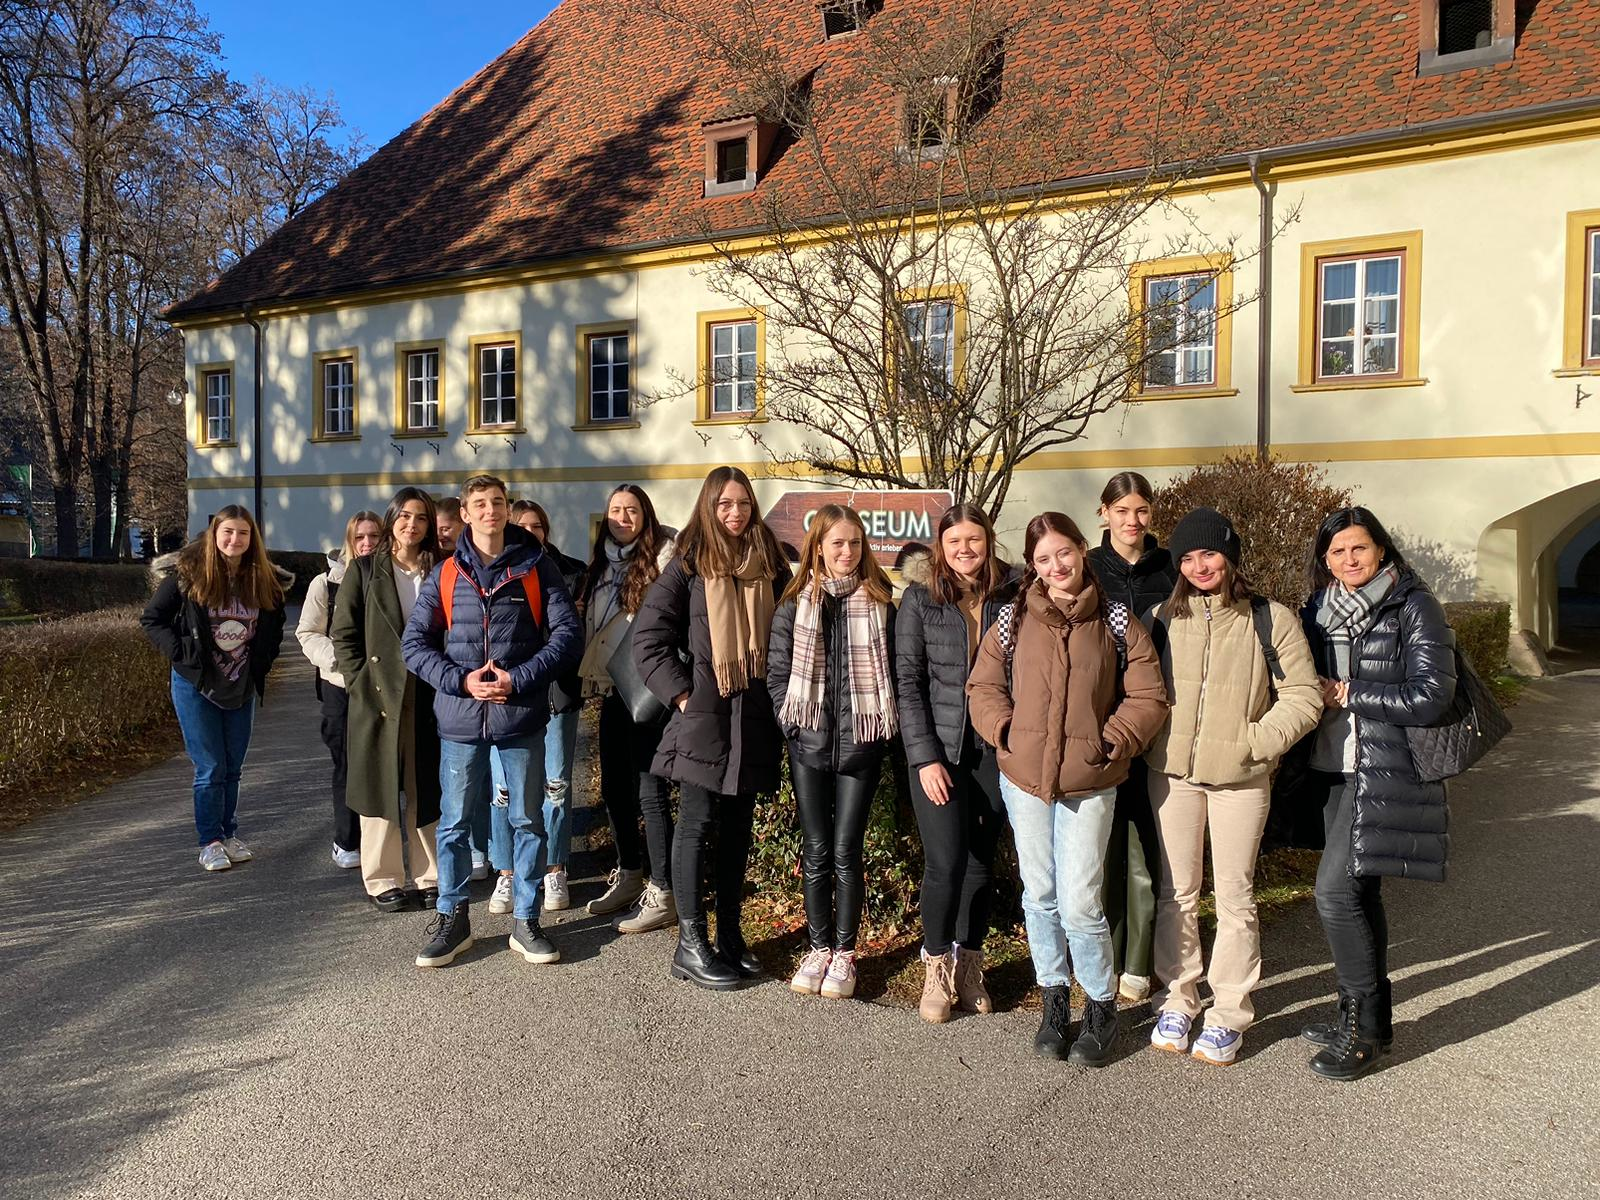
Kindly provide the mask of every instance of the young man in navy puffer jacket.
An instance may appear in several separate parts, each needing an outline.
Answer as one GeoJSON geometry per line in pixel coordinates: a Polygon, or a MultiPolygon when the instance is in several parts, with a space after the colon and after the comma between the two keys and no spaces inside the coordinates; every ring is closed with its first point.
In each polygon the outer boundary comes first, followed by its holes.
{"type": "Polygon", "coordinates": [[[544,729],[549,717],[548,683],[576,666],[582,651],[582,625],[556,563],[545,555],[537,538],[510,523],[506,484],[491,475],[468,478],[460,496],[465,526],[453,556],[437,566],[423,585],[401,640],[408,669],[433,687],[441,748],[441,813],[436,832],[439,863],[439,898],[417,966],[444,967],[473,945],[466,891],[471,872],[470,833],[475,807],[489,802],[489,750],[496,747],[506,771],[513,842],[514,908],[510,946],[532,963],[556,962],[561,955],[539,926],[540,888],[546,866],[546,833],[542,819],[544,729]]]}

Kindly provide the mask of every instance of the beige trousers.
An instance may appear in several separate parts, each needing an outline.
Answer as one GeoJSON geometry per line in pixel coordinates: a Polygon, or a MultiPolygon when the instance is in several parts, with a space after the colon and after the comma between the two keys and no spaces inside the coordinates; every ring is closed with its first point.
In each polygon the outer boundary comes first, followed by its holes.
{"type": "Polygon", "coordinates": [[[1215,997],[1205,1022],[1242,1032],[1253,1023],[1254,1010],[1249,998],[1261,974],[1259,927],[1253,889],[1256,862],[1270,804],[1270,777],[1267,773],[1230,788],[1197,785],[1151,770],[1148,787],[1157,829],[1161,866],[1154,940],[1154,972],[1164,985],[1152,998],[1155,1009],[1180,1012],[1194,1020],[1202,1015],[1198,986],[1203,974],[1215,997]],[[1209,827],[1218,922],[1209,972],[1205,972],[1200,941],[1198,907],[1203,878],[1205,839],[1209,827]]]}
{"type": "Polygon", "coordinates": [[[404,828],[398,823],[383,817],[361,816],[361,869],[364,886],[370,897],[407,885],[406,848],[410,849],[410,865],[418,888],[437,887],[438,869],[434,822],[419,830],[416,824],[417,769],[414,743],[415,689],[413,680],[408,675],[401,716],[402,775],[404,828]]]}

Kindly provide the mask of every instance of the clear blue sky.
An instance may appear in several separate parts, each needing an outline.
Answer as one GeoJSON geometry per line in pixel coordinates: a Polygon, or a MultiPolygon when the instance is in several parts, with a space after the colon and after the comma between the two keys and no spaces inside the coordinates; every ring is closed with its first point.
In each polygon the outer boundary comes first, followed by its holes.
{"type": "Polygon", "coordinates": [[[229,73],[242,81],[260,75],[279,84],[333,92],[346,121],[360,129],[373,150],[396,135],[477,70],[499,55],[553,8],[557,0],[497,1],[484,5],[396,0],[387,4],[369,0],[196,0],[196,7],[220,35],[229,73]]]}

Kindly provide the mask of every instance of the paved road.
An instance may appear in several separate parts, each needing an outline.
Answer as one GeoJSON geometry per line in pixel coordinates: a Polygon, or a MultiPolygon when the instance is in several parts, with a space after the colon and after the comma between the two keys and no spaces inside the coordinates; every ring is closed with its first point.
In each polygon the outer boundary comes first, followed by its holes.
{"type": "MultiPolygon", "coordinates": [[[[1390,885],[1399,1051],[1388,1069],[1349,1087],[1312,1078],[1295,1032],[1306,1010],[1330,999],[1326,951],[1309,908],[1271,925],[1249,1057],[1226,1072],[1140,1049],[1148,1020],[1110,1069],[1094,1073],[1030,1058],[1031,1015],[1011,1012],[930,1029],[905,1009],[797,998],[774,982],[734,995],[712,995],[665,978],[666,934],[616,941],[598,920],[574,912],[558,928],[564,963],[530,968],[494,938],[452,969],[424,973],[411,966],[424,918],[378,915],[327,858],[323,756],[307,682],[293,663],[259,721],[241,810],[258,862],[211,877],[198,872],[188,840],[188,765],[172,761],[0,840],[0,878],[9,901],[0,918],[0,1196],[409,1198],[479,1194],[510,1197],[912,1196],[1253,1197],[1595,1197],[1600,1176],[1600,926],[1594,882],[1600,805],[1600,674],[1574,674],[1533,686],[1518,711],[1515,737],[1454,793],[1455,856],[1449,885],[1390,885]]],[[[480,936],[508,930],[480,907],[480,936]]]]}

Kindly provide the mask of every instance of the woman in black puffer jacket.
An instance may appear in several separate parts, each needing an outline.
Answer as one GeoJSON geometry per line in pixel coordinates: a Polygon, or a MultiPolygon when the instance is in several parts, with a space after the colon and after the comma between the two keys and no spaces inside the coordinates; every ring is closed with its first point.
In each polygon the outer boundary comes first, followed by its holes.
{"type": "Polygon", "coordinates": [[[1420,781],[1409,750],[1406,727],[1432,724],[1448,711],[1456,686],[1454,638],[1440,603],[1410,569],[1374,513],[1355,506],[1332,513],[1319,527],[1312,558],[1313,593],[1301,616],[1323,686],[1326,709],[1319,727],[1297,749],[1309,756],[1301,795],[1323,807],[1326,842],[1315,890],[1318,911],[1332,951],[1339,988],[1338,1019],[1307,1026],[1302,1036],[1324,1048],[1310,1063],[1324,1077],[1349,1080],[1368,1072],[1392,1040],[1392,1004],[1387,962],[1388,929],[1379,886],[1384,875],[1443,880],[1448,846],[1446,795],[1443,783],[1420,781]]]}
{"type": "Polygon", "coordinates": [[[975,1013],[992,1011],[982,974],[982,947],[989,928],[992,865],[1005,817],[995,753],[974,734],[968,713],[965,686],[979,642],[1004,604],[1015,596],[1018,573],[998,557],[993,525],[982,507],[958,503],[940,518],[927,576],[912,583],[903,596],[896,625],[895,670],[902,740],[910,769],[910,786],[925,858],[920,904],[924,928],[922,955],[926,973],[919,1014],[933,1024],[949,1020],[953,1005],[975,1013]]]}

